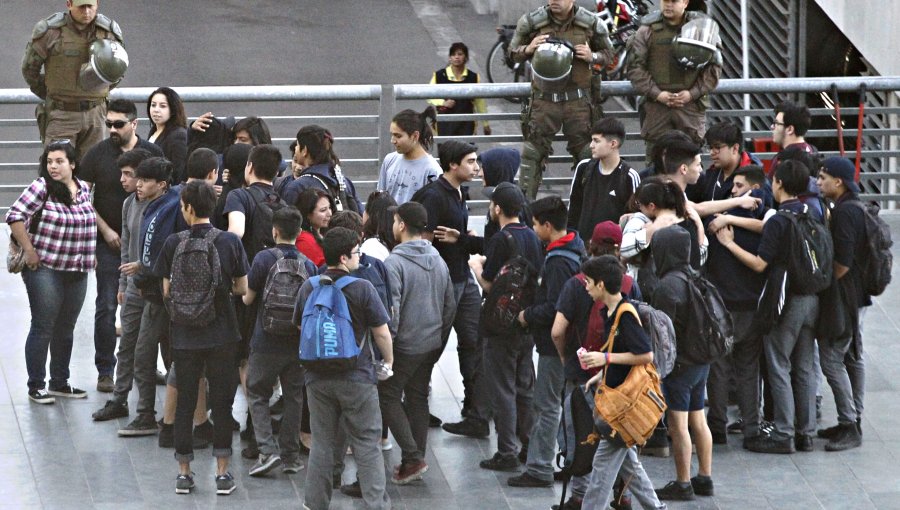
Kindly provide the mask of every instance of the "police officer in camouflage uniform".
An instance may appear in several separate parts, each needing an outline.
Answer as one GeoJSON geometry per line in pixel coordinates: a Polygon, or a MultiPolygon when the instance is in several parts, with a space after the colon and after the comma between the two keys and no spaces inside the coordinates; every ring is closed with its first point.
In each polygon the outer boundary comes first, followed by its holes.
{"type": "Polygon", "coordinates": [[[546,43],[556,41],[564,42],[571,50],[571,72],[561,73],[563,78],[550,83],[539,78],[536,72],[532,84],[532,95],[523,108],[522,130],[525,139],[519,171],[519,185],[531,199],[535,198],[541,182],[546,158],[552,153],[552,140],[561,127],[567,142],[567,151],[573,156],[573,166],[582,159],[590,157],[590,128],[593,122],[602,116],[599,91],[599,70],[613,58],[613,51],[605,23],[589,10],[574,4],[574,0],[549,0],[548,4],[522,16],[517,23],[515,34],[510,44],[510,57],[517,62],[524,62],[533,58],[540,47],[546,43]]]}
{"type": "MultiPolygon", "coordinates": [[[[108,91],[118,83],[91,82],[88,88],[83,77],[83,65],[91,66],[92,43],[97,40],[106,39],[116,42],[121,55],[123,42],[122,31],[117,23],[104,15],[97,12],[99,0],[67,0],[66,4],[68,11],[56,13],[37,23],[34,28],[31,41],[27,45],[22,64],[22,73],[32,92],[45,101],[38,107],[36,113],[42,140],[46,144],[54,140],[67,139],[76,146],[79,158],[92,146],[105,138],[104,124],[108,91]]],[[[124,62],[127,67],[127,55],[124,62]]]]}
{"type": "Polygon", "coordinates": [[[687,134],[698,144],[702,144],[706,129],[705,113],[709,105],[709,93],[716,88],[720,77],[722,64],[720,51],[713,50],[709,64],[701,66],[691,66],[678,61],[678,45],[674,43],[685,24],[703,18],[709,19],[704,13],[686,10],[689,0],[660,0],[661,9],[644,17],[641,26],[629,42],[628,77],[634,87],[643,97],[640,108],[641,135],[646,144],[647,161],[650,162],[654,144],[661,135],[670,130],[680,130],[687,134]]]}

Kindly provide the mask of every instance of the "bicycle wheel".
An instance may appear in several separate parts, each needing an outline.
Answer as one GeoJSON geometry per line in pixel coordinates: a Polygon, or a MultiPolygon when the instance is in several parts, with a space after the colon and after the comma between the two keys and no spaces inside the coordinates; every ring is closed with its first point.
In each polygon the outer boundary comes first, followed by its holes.
{"type": "Polygon", "coordinates": [[[506,83],[514,81],[513,69],[508,65],[508,61],[506,55],[506,50],[508,46],[504,41],[498,40],[490,50],[486,67],[488,80],[493,83],[506,83]]]}

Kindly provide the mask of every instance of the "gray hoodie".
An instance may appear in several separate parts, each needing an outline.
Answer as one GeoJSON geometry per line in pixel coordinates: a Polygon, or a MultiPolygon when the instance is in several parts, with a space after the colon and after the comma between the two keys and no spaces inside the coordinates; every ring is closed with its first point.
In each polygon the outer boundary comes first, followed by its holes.
{"type": "Polygon", "coordinates": [[[390,330],[392,334],[394,351],[406,355],[424,354],[441,348],[454,319],[456,307],[454,288],[446,264],[429,241],[414,240],[397,245],[384,262],[388,274],[392,315],[390,330]]]}

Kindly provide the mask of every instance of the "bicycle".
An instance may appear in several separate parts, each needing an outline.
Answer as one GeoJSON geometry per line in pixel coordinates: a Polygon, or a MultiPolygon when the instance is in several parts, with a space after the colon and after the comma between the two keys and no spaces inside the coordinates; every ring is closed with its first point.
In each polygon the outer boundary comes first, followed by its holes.
{"type": "MultiPolygon", "coordinates": [[[[509,57],[509,45],[515,31],[516,25],[503,25],[496,28],[498,39],[489,52],[486,69],[488,81],[494,83],[523,82],[530,82],[532,77],[529,62],[517,63],[509,57]]],[[[509,96],[507,100],[513,103],[520,103],[523,99],[509,96]]]]}

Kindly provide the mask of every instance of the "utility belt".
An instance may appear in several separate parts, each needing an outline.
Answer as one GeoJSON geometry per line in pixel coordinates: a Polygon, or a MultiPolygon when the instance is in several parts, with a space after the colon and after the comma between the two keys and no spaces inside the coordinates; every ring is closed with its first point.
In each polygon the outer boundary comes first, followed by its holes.
{"type": "Polygon", "coordinates": [[[578,100],[584,98],[591,98],[591,92],[589,88],[581,88],[560,92],[551,92],[533,91],[533,98],[548,101],[554,103],[558,103],[578,100]]]}
{"type": "Polygon", "coordinates": [[[58,110],[70,112],[83,112],[91,110],[106,103],[106,99],[74,101],[70,102],[60,101],[48,98],[45,101],[47,110],[58,110]]]}

